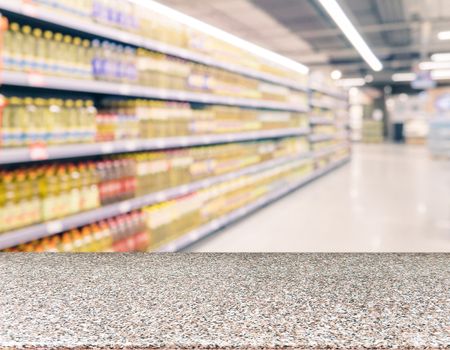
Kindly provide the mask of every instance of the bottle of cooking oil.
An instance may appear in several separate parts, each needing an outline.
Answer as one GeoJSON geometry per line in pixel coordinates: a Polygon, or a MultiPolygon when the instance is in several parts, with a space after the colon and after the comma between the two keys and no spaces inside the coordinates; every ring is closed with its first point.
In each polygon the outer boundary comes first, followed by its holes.
{"type": "Polygon", "coordinates": [[[93,77],[92,61],[93,59],[93,49],[91,48],[91,44],[89,40],[86,39],[82,41],[82,49],[80,55],[81,55],[80,59],[83,65],[83,76],[87,79],[92,79],[93,77]]]}
{"type": "Polygon", "coordinates": [[[14,70],[24,70],[24,58],[22,50],[23,44],[24,36],[20,27],[19,24],[14,22],[10,26],[10,30],[8,31],[8,35],[7,42],[10,60],[9,69],[14,70]]]}
{"type": "Polygon", "coordinates": [[[71,232],[66,232],[62,234],[61,239],[59,246],[59,250],[62,252],[73,252],[74,250],[74,243],[72,237],[71,232]]]}
{"type": "Polygon", "coordinates": [[[65,117],[60,119],[61,124],[63,132],[63,138],[61,139],[61,143],[74,143],[78,142],[78,113],[75,107],[74,101],[70,99],[64,101],[63,109],[65,110],[65,117]]]}
{"type": "Polygon", "coordinates": [[[66,132],[67,132],[66,124],[67,124],[66,118],[68,118],[67,108],[64,108],[64,101],[61,99],[55,99],[53,104],[57,107],[49,109],[54,112],[52,118],[54,129],[54,139],[53,143],[58,144],[63,144],[67,138],[66,132]]]}
{"type": "Polygon", "coordinates": [[[67,165],[60,165],[57,169],[56,176],[57,174],[58,186],[59,191],[57,195],[58,217],[63,217],[70,214],[71,207],[72,205],[71,201],[70,184],[70,179],[69,175],[67,171],[67,165]]]}
{"type": "Polygon", "coordinates": [[[70,77],[76,77],[75,70],[76,49],[72,43],[73,39],[70,35],[64,35],[63,41],[64,55],[63,54],[64,60],[64,70],[65,74],[63,75],[70,77]]]}
{"type": "Polygon", "coordinates": [[[30,214],[29,212],[30,220],[30,224],[34,224],[41,221],[41,200],[39,196],[39,192],[38,181],[39,172],[36,168],[32,168],[27,171],[27,178],[30,194],[29,200],[30,204],[30,214]]]}
{"type": "Polygon", "coordinates": [[[35,65],[34,66],[36,71],[43,72],[45,72],[45,63],[46,45],[45,38],[43,38],[43,33],[41,29],[37,28],[35,28],[32,32],[34,39],[35,44],[34,48],[34,52],[33,56],[34,56],[35,65]]]}
{"type": "Polygon", "coordinates": [[[5,210],[6,196],[6,192],[4,180],[4,171],[0,171],[0,232],[6,231],[5,230],[6,213],[5,210]]]}
{"type": "Polygon", "coordinates": [[[83,238],[80,231],[77,229],[74,229],[70,230],[70,235],[73,243],[73,247],[72,251],[75,252],[80,252],[82,251],[84,242],[83,243],[83,238]]]}
{"type": "Polygon", "coordinates": [[[42,199],[42,217],[44,221],[52,220],[58,216],[58,206],[59,186],[59,182],[58,178],[56,174],[56,169],[54,165],[50,165],[45,168],[41,175],[39,179],[39,183],[40,195],[42,199]]]}
{"type": "Polygon", "coordinates": [[[65,48],[63,40],[63,35],[60,33],[55,33],[53,37],[54,40],[51,43],[52,52],[54,52],[54,57],[56,57],[54,70],[55,68],[55,75],[65,75],[66,72],[65,67],[65,48]]]}
{"type": "Polygon", "coordinates": [[[53,47],[53,32],[49,30],[45,30],[43,34],[43,71],[48,74],[55,74],[55,60],[54,56],[56,51],[52,51],[53,47]]]}
{"type": "Polygon", "coordinates": [[[72,163],[68,164],[69,186],[69,193],[70,199],[68,203],[69,207],[69,214],[73,214],[81,211],[81,189],[80,191],[81,185],[81,179],[80,174],[77,167],[72,163]]]}
{"type": "Polygon", "coordinates": [[[28,24],[22,27],[23,40],[22,43],[21,51],[23,59],[23,69],[26,71],[34,71],[36,68],[36,63],[34,53],[35,55],[35,43],[36,45],[35,39],[32,34],[32,29],[28,24]]]}

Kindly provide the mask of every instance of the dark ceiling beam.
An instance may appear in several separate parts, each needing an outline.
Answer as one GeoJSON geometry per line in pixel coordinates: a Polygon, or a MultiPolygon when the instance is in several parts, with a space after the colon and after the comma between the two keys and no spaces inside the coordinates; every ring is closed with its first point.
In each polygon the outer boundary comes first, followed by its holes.
{"type": "MultiPolygon", "coordinates": [[[[329,50],[325,49],[317,50],[312,54],[309,52],[300,52],[292,50],[282,50],[281,54],[293,56],[297,59],[301,60],[302,55],[312,58],[314,54],[321,55],[325,54],[333,59],[352,59],[360,57],[357,51],[353,48],[348,48],[344,49],[337,49],[329,50]]],[[[421,49],[421,44],[414,44],[412,45],[393,47],[384,46],[376,47],[371,47],[371,48],[378,58],[383,59],[383,57],[387,57],[393,55],[415,53],[420,53],[421,49]]],[[[450,43],[445,42],[429,44],[428,49],[429,52],[439,52],[450,51],[450,43]]]]}
{"type": "MultiPolygon", "coordinates": [[[[368,33],[390,31],[402,30],[409,29],[419,29],[421,25],[424,21],[405,21],[407,22],[385,23],[362,26],[358,26],[358,30],[364,33],[368,33]]],[[[337,35],[341,35],[343,33],[338,29],[334,28],[332,29],[328,29],[308,31],[303,31],[296,33],[304,39],[313,39],[327,37],[332,37],[337,35]]],[[[445,19],[433,20],[432,24],[440,25],[441,24],[448,24],[450,21],[450,17],[445,19]]]]}

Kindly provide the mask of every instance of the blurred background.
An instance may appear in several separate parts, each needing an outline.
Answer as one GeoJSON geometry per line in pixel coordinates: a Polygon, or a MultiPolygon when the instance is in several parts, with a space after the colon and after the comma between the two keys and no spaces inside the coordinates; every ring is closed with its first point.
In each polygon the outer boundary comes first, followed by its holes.
{"type": "Polygon", "coordinates": [[[0,0],[1,27],[0,134],[0,250],[17,252],[252,251],[342,252],[347,251],[450,251],[450,2],[442,0],[149,0],[0,0]]]}

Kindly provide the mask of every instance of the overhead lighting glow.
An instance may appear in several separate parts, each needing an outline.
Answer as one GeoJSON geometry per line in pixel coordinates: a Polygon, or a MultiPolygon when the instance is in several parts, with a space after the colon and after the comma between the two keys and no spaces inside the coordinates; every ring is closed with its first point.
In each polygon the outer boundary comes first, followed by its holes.
{"type": "Polygon", "coordinates": [[[450,31],[442,31],[438,33],[438,39],[441,40],[450,40],[450,31]]]}
{"type": "Polygon", "coordinates": [[[373,75],[369,74],[367,74],[364,78],[366,82],[367,83],[371,83],[374,79],[373,75]]]}
{"type": "Polygon", "coordinates": [[[412,81],[416,79],[416,74],[412,72],[407,72],[409,73],[396,73],[392,75],[392,80],[396,82],[407,82],[412,81]]]}
{"type": "Polygon", "coordinates": [[[437,53],[430,56],[431,60],[435,62],[445,62],[450,61],[450,53],[437,53]]]}
{"type": "Polygon", "coordinates": [[[350,78],[346,79],[342,79],[337,82],[337,84],[343,87],[352,87],[361,86],[365,85],[366,82],[364,78],[350,78]]]}
{"type": "Polygon", "coordinates": [[[310,69],[306,66],[293,60],[261,47],[240,38],[211,25],[184,14],[169,7],[152,0],[132,0],[132,2],[147,8],[177,22],[185,25],[235,46],[262,58],[273,62],[281,66],[306,75],[310,69]]]}
{"type": "Polygon", "coordinates": [[[342,9],[336,0],[318,0],[321,5],[322,5],[329,15],[334,21],[366,62],[374,71],[381,71],[383,68],[382,64],[374,54],[356,29],[342,9]]]}
{"type": "Polygon", "coordinates": [[[427,70],[446,69],[450,69],[450,62],[433,62],[429,61],[431,62],[423,62],[419,63],[419,68],[422,70],[427,70]]]}
{"type": "Polygon", "coordinates": [[[450,70],[435,70],[431,72],[431,75],[432,79],[437,80],[446,80],[450,79],[450,70]]]}
{"type": "Polygon", "coordinates": [[[331,72],[331,77],[333,80],[337,80],[341,78],[342,76],[342,72],[338,70],[335,70],[331,72]]]}

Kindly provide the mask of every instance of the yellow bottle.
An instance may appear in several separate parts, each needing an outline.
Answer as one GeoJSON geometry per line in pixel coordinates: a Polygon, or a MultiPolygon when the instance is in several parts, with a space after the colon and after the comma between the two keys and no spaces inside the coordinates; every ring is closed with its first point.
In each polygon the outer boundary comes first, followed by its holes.
{"type": "Polygon", "coordinates": [[[55,51],[51,51],[53,50],[53,34],[50,30],[46,30],[43,35],[44,39],[43,66],[44,71],[50,75],[55,74],[55,61],[54,59],[55,51]]]}
{"type": "Polygon", "coordinates": [[[21,54],[23,58],[23,70],[28,71],[33,71],[36,69],[35,50],[36,41],[32,34],[32,30],[30,26],[26,25],[22,27],[23,38],[21,50],[21,54]]]}

